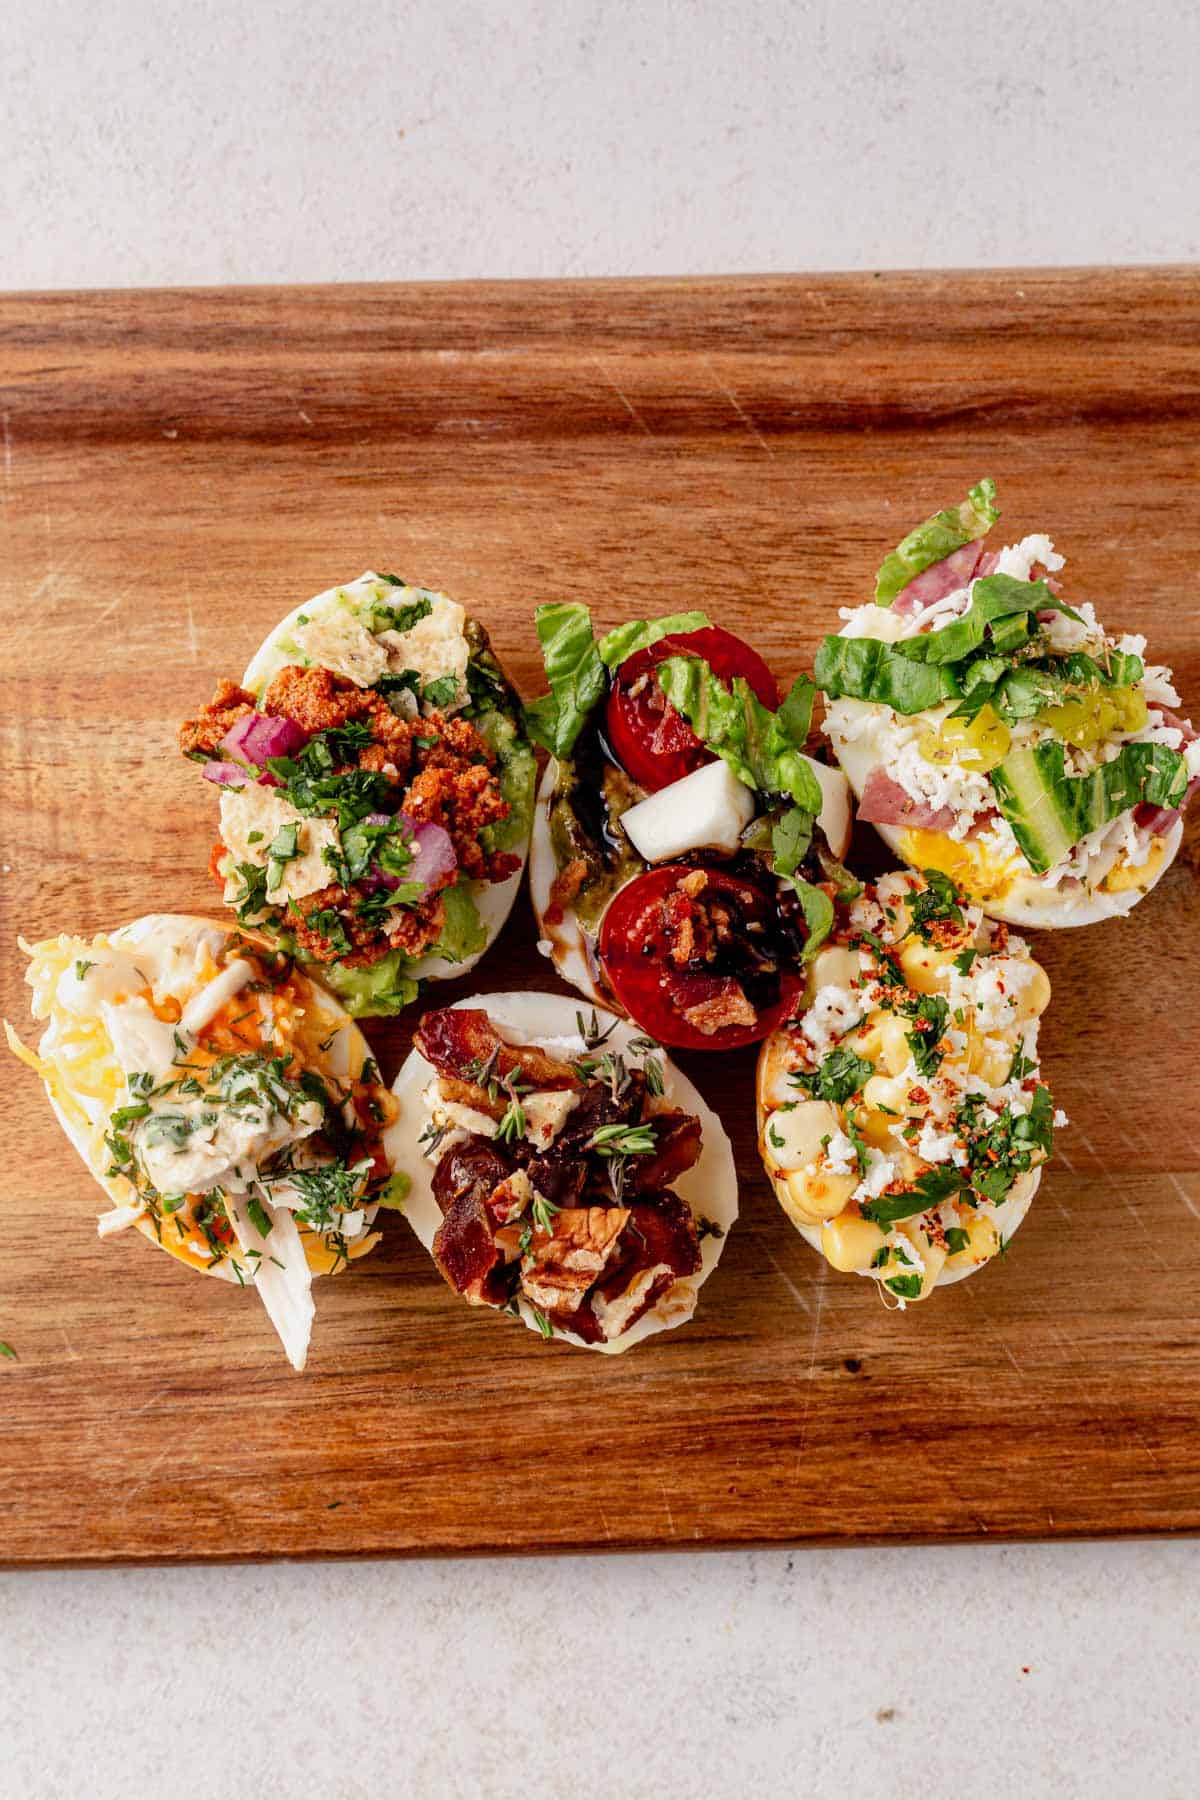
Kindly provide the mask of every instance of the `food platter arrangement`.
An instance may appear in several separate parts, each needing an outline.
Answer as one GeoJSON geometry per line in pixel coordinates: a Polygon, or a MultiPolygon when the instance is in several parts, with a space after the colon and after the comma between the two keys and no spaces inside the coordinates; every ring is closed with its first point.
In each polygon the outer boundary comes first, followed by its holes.
{"type": "Polygon", "coordinates": [[[211,915],[160,914],[151,890],[133,922],[26,945],[37,1045],[8,1023],[9,1046],[40,1078],[64,1132],[104,1192],[101,1237],[135,1231],[185,1266],[258,1295],[295,1370],[304,1369],[315,1319],[314,1279],[354,1273],[387,1232],[413,1232],[446,1282],[445,1302],[522,1323],[555,1351],[624,1352],[721,1304],[718,1262],[738,1224],[738,1177],[724,1124],[674,1060],[759,1047],[755,1090],[727,1098],[756,1115],[760,1161],[785,1215],[832,1270],[862,1277],[861,1302],[905,1311],[1005,1255],[1070,1124],[1040,1075],[1039,1029],[1055,1021],[1049,981],[1024,931],[1107,930],[1150,895],[1180,851],[1185,806],[1200,779],[1200,744],[1167,667],[1148,660],[1144,637],[1103,625],[1044,530],[1004,539],[995,484],[984,479],[889,546],[882,518],[874,595],[834,616],[812,666],[785,690],[755,647],[697,607],[596,632],[586,605],[553,602],[531,610],[547,691],[523,703],[491,648],[486,624],[446,595],[373,570],[297,605],[179,727],[179,748],[194,766],[193,805],[216,816],[211,915]],[[560,992],[488,992],[487,956],[514,906],[530,906],[560,992]],[[390,1086],[372,1049],[373,1019],[412,1017],[415,1046],[390,1086]],[[849,859],[854,820],[874,826],[897,866],[869,877],[849,859]],[[439,1006],[437,987],[479,965],[478,992],[439,1006]]]}

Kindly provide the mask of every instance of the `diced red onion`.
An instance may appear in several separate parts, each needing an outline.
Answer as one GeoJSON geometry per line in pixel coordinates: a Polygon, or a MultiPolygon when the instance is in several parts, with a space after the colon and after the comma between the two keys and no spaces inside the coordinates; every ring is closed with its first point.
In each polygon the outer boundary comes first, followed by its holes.
{"type": "Polygon", "coordinates": [[[245,786],[249,779],[248,771],[241,765],[231,762],[213,760],[205,763],[202,770],[202,777],[220,786],[237,787],[245,786]]]}
{"type": "MultiPolygon", "coordinates": [[[[391,890],[411,883],[420,884],[425,895],[442,887],[457,868],[457,859],[450,836],[443,827],[432,822],[416,822],[403,813],[396,816],[411,835],[410,845],[413,860],[403,876],[398,877],[387,873],[377,866],[372,870],[370,880],[375,887],[383,886],[391,890]]],[[[391,822],[387,815],[371,814],[364,822],[370,824],[386,824],[391,822]]]]}
{"type": "Polygon", "coordinates": [[[272,758],[289,755],[307,743],[310,734],[292,720],[253,712],[240,718],[221,739],[220,746],[232,759],[262,767],[272,758]]]}
{"type": "MultiPolygon", "coordinates": [[[[203,765],[202,774],[204,778],[220,786],[240,788],[251,780],[250,772],[240,763],[212,760],[203,765]]],[[[276,776],[265,769],[256,779],[256,784],[271,787],[277,787],[281,785],[276,776]]]]}
{"type": "Polygon", "coordinates": [[[451,838],[444,828],[432,822],[415,823],[404,816],[413,833],[413,861],[406,875],[408,881],[422,883],[427,891],[445,884],[445,879],[457,869],[457,860],[451,838]]]}

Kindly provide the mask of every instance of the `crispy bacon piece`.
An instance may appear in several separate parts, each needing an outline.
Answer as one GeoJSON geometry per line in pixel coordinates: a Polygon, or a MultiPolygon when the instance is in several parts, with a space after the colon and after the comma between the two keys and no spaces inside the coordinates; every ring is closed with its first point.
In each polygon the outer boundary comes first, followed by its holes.
{"type": "Polygon", "coordinates": [[[445,1218],[455,1202],[463,1193],[471,1193],[486,1205],[496,1188],[507,1179],[513,1167],[492,1141],[479,1135],[472,1135],[446,1152],[438,1162],[432,1182],[434,1197],[445,1218]]]}
{"type": "Polygon", "coordinates": [[[568,1064],[551,1057],[537,1045],[509,1045],[500,1038],[485,1010],[444,1008],[424,1013],[414,1038],[415,1046],[440,1073],[468,1081],[476,1080],[485,1068],[491,1068],[497,1082],[513,1074],[537,1089],[578,1088],[583,1085],[578,1073],[568,1064]]]}
{"type": "Polygon", "coordinates": [[[433,1194],[444,1216],[433,1242],[433,1253],[437,1266],[452,1289],[474,1304],[503,1305],[508,1296],[504,1273],[504,1251],[495,1238],[495,1224],[488,1205],[495,1190],[504,1183],[510,1172],[509,1164],[489,1140],[475,1136],[449,1149],[439,1162],[433,1178],[433,1194]]]}
{"type": "Polygon", "coordinates": [[[503,1305],[507,1298],[502,1250],[495,1240],[493,1224],[485,1203],[472,1187],[456,1195],[434,1237],[432,1251],[437,1266],[450,1287],[473,1305],[503,1305]]]}

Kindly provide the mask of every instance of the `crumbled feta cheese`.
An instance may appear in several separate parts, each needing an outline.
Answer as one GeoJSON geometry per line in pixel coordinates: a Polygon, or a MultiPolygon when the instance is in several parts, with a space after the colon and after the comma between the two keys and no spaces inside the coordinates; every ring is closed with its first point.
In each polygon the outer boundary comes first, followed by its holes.
{"type": "Polygon", "coordinates": [[[536,1090],[520,1096],[520,1103],[526,1119],[525,1138],[544,1150],[550,1146],[561,1131],[569,1115],[579,1103],[581,1097],[579,1091],[570,1089],[536,1090]]]}
{"type": "Polygon", "coordinates": [[[1073,608],[1080,616],[1079,620],[1070,619],[1066,614],[1056,612],[1045,627],[1052,645],[1060,649],[1077,649],[1089,642],[1103,642],[1104,631],[1097,618],[1092,603],[1083,600],[1073,608]]]}
{"type": "MultiPolygon", "coordinates": [[[[298,855],[277,865],[278,883],[267,891],[269,900],[279,902],[302,898],[328,885],[333,876],[322,852],[341,847],[337,825],[330,819],[304,816],[275,790],[252,782],[241,788],[224,788],[220,802],[220,834],[235,863],[248,863],[260,868],[268,867],[271,845],[280,830],[289,825],[297,826],[298,855]]],[[[242,889],[242,881],[232,870],[226,878],[225,903],[231,905],[242,889]]]]}
{"type": "Polygon", "coordinates": [[[1200,777],[1200,738],[1197,738],[1187,745],[1184,751],[1184,760],[1187,771],[1190,778],[1200,777]]]}
{"type": "Polygon", "coordinates": [[[1069,1119],[1065,1111],[1060,1108],[1054,1111],[1053,1118],[1053,1124],[1056,1129],[1061,1129],[1066,1128],[1069,1124],[1069,1119]]]}
{"type": "Polygon", "coordinates": [[[998,555],[995,572],[1023,581],[1029,580],[1034,564],[1040,564],[1052,574],[1064,568],[1065,559],[1055,551],[1052,540],[1045,533],[1035,533],[1022,538],[1016,545],[1005,547],[998,555]]]}
{"type": "Polygon", "coordinates": [[[854,1190],[852,1198],[857,1201],[877,1199],[899,1177],[900,1167],[899,1161],[871,1146],[867,1147],[867,1173],[854,1190]]]}
{"type": "Polygon", "coordinates": [[[959,979],[971,994],[966,1003],[972,1008],[975,1026],[985,1033],[1001,1029],[1011,1024],[1016,1010],[1018,995],[1036,978],[1033,963],[1004,956],[994,956],[987,959],[977,973],[959,979]]]}
{"type": "Polygon", "coordinates": [[[469,1135],[479,1135],[490,1138],[496,1135],[497,1121],[487,1113],[447,1098],[440,1077],[435,1077],[422,1092],[421,1099],[428,1112],[431,1124],[445,1134],[428,1155],[435,1161],[449,1149],[469,1135]]]}
{"type": "Polygon", "coordinates": [[[932,764],[922,755],[917,739],[909,739],[888,768],[888,772],[913,800],[926,802],[935,809],[948,807],[956,816],[948,834],[961,842],[977,815],[993,807],[994,799],[992,788],[986,776],[954,759],[947,763],[932,764]]]}
{"type": "Polygon", "coordinates": [[[931,1120],[926,1120],[915,1146],[917,1155],[927,1162],[934,1163],[942,1163],[951,1160],[955,1148],[956,1140],[954,1132],[939,1131],[931,1120]]]}
{"type": "Polygon", "coordinates": [[[843,1131],[839,1130],[832,1135],[825,1149],[825,1165],[829,1173],[837,1175],[845,1175],[856,1171],[858,1166],[856,1149],[852,1141],[843,1131]]]}
{"type": "Polygon", "coordinates": [[[881,907],[864,893],[851,903],[849,914],[849,920],[852,930],[856,932],[869,932],[878,935],[884,925],[884,915],[881,907]]]}
{"type": "Polygon", "coordinates": [[[1181,704],[1181,699],[1173,684],[1172,671],[1168,667],[1161,665],[1147,665],[1140,686],[1142,692],[1147,701],[1175,708],[1181,704]]]}
{"type": "Polygon", "coordinates": [[[1116,648],[1120,654],[1142,658],[1144,654],[1147,640],[1143,634],[1124,633],[1118,638],[1116,648]]]}
{"type": "Polygon", "coordinates": [[[811,1045],[819,1058],[828,1053],[835,1041],[857,1024],[862,1015],[862,998],[847,988],[831,984],[820,989],[802,1021],[802,1034],[811,1045]]]}
{"type": "Polygon", "coordinates": [[[839,615],[845,622],[840,636],[851,638],[872,638],[885,642],[895,642],[904,634],[906,620],[889,608],[882,608],[870,603],[854,609],[839,608],[839,615]]]}

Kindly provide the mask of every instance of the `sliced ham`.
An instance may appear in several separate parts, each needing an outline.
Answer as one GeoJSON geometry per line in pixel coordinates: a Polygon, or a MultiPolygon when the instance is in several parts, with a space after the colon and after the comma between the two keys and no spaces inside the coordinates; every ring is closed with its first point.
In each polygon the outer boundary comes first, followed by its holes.
{"type": "Polygon", "coordinates": [[[895,827],[947,831],[956,822],[953,810],[947,807],[934,808],[929,802],[915,799],[880,767],[872,770],[866,780],[858,809],[858,817],[867,822],[895,827]]]}
{"type": "Polygon", "coordinates": [[[894,601],[892,610],[899,616],[909,619],[941,599],[966,587],[978,572],[983,545],[983,540],[976,540],[964,546],[939,562],[931,565],[908,583],[894,601]]]}

